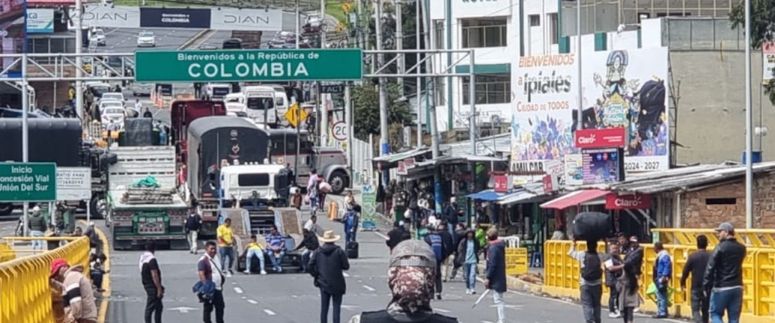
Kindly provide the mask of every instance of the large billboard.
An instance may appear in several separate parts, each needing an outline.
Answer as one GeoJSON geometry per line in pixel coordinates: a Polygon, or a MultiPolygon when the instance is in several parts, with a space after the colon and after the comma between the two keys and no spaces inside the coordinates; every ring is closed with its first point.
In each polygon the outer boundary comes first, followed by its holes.
{"type": "MultiPolygon", "coordinates": [[[[667,106],[668,92],[666,83],[668,60],[666,48],[648,48],[644,49],[590,52],[583,54],[582,84],[583,98],[582,128],[589,129],[625,128],[625,167],[628,172],[663,170],[669,168],[669,134],[667,106]]],[[[525,168],[532,170],[548,161],[565,161],[565,156],[578,153],[574,143],[574,132],[578,105],[578,77],[576,54],[551,54],[538,56],[521,57],[514,76],[516,97],[512,117],[512,152],[511,171],[519,176],[525,168]]],[[[578,183],[581,178],[577,178],[570,182],[578,183]]]]}
{"type": "MultiPolygon", "coordinates": [[[[254,31],[281,31],[283,24],[283,11],[276,9],[205,8],[145,8],[126,6],[117,6],[98,4],[90,4],[83,7],[82,24],[87,27],[138,28],[185,28],[200,29],[254,31]]],[[[75,10],[71,7],[70,14],[71,22],[75,20],[75,10]]]]}

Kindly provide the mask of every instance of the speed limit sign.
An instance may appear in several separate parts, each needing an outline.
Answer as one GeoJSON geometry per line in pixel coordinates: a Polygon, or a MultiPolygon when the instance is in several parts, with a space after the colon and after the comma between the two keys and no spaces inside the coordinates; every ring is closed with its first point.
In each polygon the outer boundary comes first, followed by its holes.
{"type": "Polygon", "coordinates": [[[339,141],[343,141],[347,140],[347,130],[346,125],[345,123],[340,121],[340,122],[335,123],[332,128],[332,134],[333,138],[339,141]]]}

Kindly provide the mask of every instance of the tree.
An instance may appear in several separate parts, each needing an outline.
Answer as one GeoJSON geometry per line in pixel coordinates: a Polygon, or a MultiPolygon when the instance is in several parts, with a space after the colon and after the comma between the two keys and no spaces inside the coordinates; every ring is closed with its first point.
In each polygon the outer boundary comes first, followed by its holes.
{"type": "MultiPolygon", "coordinates": [[[[354,122],[355,136],[362,140],[368,140],[369,134],[374,134],[378,135],[380,133],[379,106],[379,93],[376,87],[370,82],[365,82],[361,85],[354,87],[352,93],[354,113],[354,122]]],[[[409,109],[408,102],[400,100],[399,87],[396,83],[387,83],[388,118],[389,128],[390,132],[397,132],[400,134],[400,128],[405,124],[411,122],[411,114],[409,109]]],[[[400,137],[390,133],[389,140],[391,147],[401,146],[400,137]]]]}
{"type": "MultiPolygon", "coordinates": [[[[763,44],[775,40],[775,1],[771,0],[751,0],[751,47],[756,50],[760,49],[763,44]]],[[[735,5],[730,13],[730,19],[732,23],[732,28],[743,30],[745,29],[745,10],[744,1],[740,1],[737,5],[735,5]]],[[[775,105],[775,79],[773,79],[763,85],[771,103],[775,105]]]]}

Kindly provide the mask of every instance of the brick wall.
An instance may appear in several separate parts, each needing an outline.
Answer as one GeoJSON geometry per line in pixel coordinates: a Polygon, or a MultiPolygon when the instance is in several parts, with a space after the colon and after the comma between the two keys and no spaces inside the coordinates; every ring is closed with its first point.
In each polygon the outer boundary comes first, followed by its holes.
{"type": "Polygon", "coordinates": [[[66,81],[58,81],[55,90],[54,82],[30,82],[30,85],[36,90],[36,107],[42,110],[44,106],[48,108],[46,112],[52,113],[54,108],[63,106],[67,103],[68,91],[70,83],[66,81]]]}
{"type": "MultiPolygon", "coordinates": [[[[745,214],[745,179],[741,177],[738,181],[693,192],[683,194],[681,203],[682,215],[682,226],[686,228],[715,228],[722,222],[729,222],[738,228],[744,228],[746,223],[745,214]],[[734,198],[734,204],[708,204],[708,199],[720,199],[734,198]]],[[[758,228],[772,228],[775,224],[775,174],[769,173],[756,175],[754,185],[754,220],[753,227],[758,228]]]]}

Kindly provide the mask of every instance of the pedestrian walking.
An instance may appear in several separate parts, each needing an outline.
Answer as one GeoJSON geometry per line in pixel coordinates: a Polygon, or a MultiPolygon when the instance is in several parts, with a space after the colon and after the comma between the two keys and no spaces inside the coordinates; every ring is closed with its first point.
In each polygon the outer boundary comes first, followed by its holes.
{"type": "Polygon", "coordinates": [[[746,247],[736,240],[734,227],[729,223],[725,222],[720,224],[716,230],[720,242],[709,259],[703,282],[704,290],[711,290],[709,301],[709,310],[712,323],[722,323],[726,311],[729,323],[738,323],[742,308],[743,290],[742,264],[746,256],[746,247]]]}
{"type": "Polygon", "coordinates": [[[232,267],[234,260],[234,241],[233,232],[231,226],[231,218],[226,218],[223,223],[217,228],[218,250],[222,269],[227,277],[229,277],[233,274],[232,267]]]}
{"type": "Polygon", "coordinates": [[[493,299],[497,312],[498,319],[496,323],[502,323],[506,322],[504,304],[504,294],[507,290],[505,255],[505,242],[499,239],[497,228],[493,227],[488,230],[487,234],[489,246],[488,245],[485,287],[493,292],[493,299]]]}
{"type": "Polygon", "coordinates": [[[609,299],[608,303],[609,311],[609,318],[617,318],[621,317],[621,309],[618,302],[619,296],[619,291],[618,287],[619,283],[619,278],[623,273],[623,263],[620,254],[619,244],[616,242],[611,242],[609,246],[608,260],[604,263],[606,278],[605,283],[609,290],[609,299]]]}
{"type": "Polygon", "coordinates": [[[396,221],[394,224],[394,228],[389,231],[387,235],[388,239],[386,240],[386,244],[389,248],[391,252],[400,242],[411,239],[411,235],[409,231],[406,227],[405,221],[396,221]]]}
{"type": "Polygon", "coordinates": [[[436,281],[435,288],[435,293],[437,300],[441,300],[442,296],[441,296],[443,287],[442,284],[442,265],[447,256],[451,253],[449,244],[445,242],[444,236],[445,228],[438,224],[437,226],[428,228],[431,230],[429,234],[425,236],[424,240],[431,248],[435,256],[437,263],[435,268],[436,272],[434,276],[436,281]]]}
{"type": "Polygon", "coordinates": [[[96,305],[94,293],[91,282],[83,275],[83,266],[79,265],[70,266],[65,259],[58,258],[52,261],[50,265],[50,276],[64,287],[63,294],[63,300],[65,317],[65,321],[84,323],[97,323],[97,319],[98,313],[96,305]]]}
{"type": "Polygon", "coordinates": [[[105,291],[102,287],[103,279],[105,272],[103,265],[107,258],[104,254],[97,255],[97,254],[91,252],[89,262],[90,260],[90,277],[97,292],[101,293],[105,291]]]}
{"type": "Polygon", "coordinates": [[[627,263],[626,261],[619,265],[614,265],[612,271],[620,270],[623,273],[619,277],[617,288],[619,292],[619,298],[618,300],[620,313],[624,323],[633,323],[635,309],[638,308],[641,302],[641,298],[638,292],[639,287],[637,273],[640,272],[640,268],[633,267],[633,263],[627,263]]]}
{"type": "Polygon", "coordinates": [[[297,251],[304,247],[305,250],[302,254],[301,267],[302,272],[308,272],[308,265],[312,255],[320,246],[319,241],[317,234],[305,228],[303,231],[303,239],[301,242],[293,251],[297,251]]]}
{"type": "Polygon", "coordinates": [[[663,243],[658,241],[654,243],[655,253],[657,254],[652,276],[657,289],[656,293],[657,301],[657,314],[652,317],[659,319],[668,317],[668,290],[670,281],[670,277],[672,277],[672,260],[670,254],[664,248],[663,243]]]}
{"type": "Polygon", "coordinates": [[[390,257],[388,276],[388,284],[392,297],[386,309],[358,314],[351,318],[350,323],[397,323],[401,322],[432,323],[457,323],[458,319],[434,313],[431,307],[431,302],[433,298],[436,270],[436,262],[435,255],[429,245],[417,240],[405,240],[396,245],[390,257]]]}
{"type": "Polygon", "coordinates": [[[272,267],[275,272],[282,272],[282,262],[285,255],[285,237],[280,234],[276,225],[273,224],[270,233],[265,237],[268,247],[266,250],[266,252],[272,264],[272,267]]]}
{"type": "Polygon", "coordinates": [[[155,323],[161,323],[162,319],[163,305],[162,301],[165,290],[161,282],[162,278],[161,271],[157,260],[155,257],[155,245],[153,241],[149,241],[146,245],[146,250],[141,256],[139,260],[139,267],[141,274],[141,281],[147,295],[147,299],[144,318],[146,323],[151,323],[153,317],[155,323]]]}
{"type": "Polygon", "coordinates": [[[334,243],[339,240],[341,236],[335,235],[333,231],[329,230],[319,239],[323,244],[312,256],[309,263],[309,270],[314,279],[314,285],[320,289],[321,300],[320,323],[328,323],[329,305],[333,299],[332,317],[333,323],[340,323],[341,306],[343,296],[346,292],[346,283],[343,272],[350,269],[349,262],[346,253],[334,243]]]}
{"type": "Polygon", "coordinates": [[[680,286],[682,290],[686,290],[686,281],[691,274],[691,297],[692,319],[694,323],[709,323],[709,304],[706,295],[710,292],[703,289],[702,282],[710,255],[707,251],[708,240],[705,235],[697,235],[696,240],[698,250],[690,254],[683,269],[680,281],[680,286]]]}
{"type": "Polygon", "coordinates": [[[327,182],[325,178],[321,177],[319,177],[319,182],[318,186],[319,192],[319,209],[324,211],[325,207],[325,203],[327,195],[328,194],[332,191],[332,189],[331,185],[327,182]]]}
{"type": "Polygon", "coordinates": [[[600,257],[597,252],[597,240],[588,240],[586,245],[587,251],[576,251],[576,241],[574,241],[569,252],[569,256],[580,262],[581,273],[580,278],[580,296],[583,309],[584,318],[586,323],[601,323],[601,318],[602,277],[603,273],[602,266],[600,257]]]}
{"type": "Polygon", "coordinates": [[[456,267],[464,266],[464,277],[466,284],[466,294],[476,294],[475,284],[476,286],[476,272],[479,259],[478,253],[480,248],[479,242],[475,237],[475,232],[472,230],[468,230],[457,246],[457,256],[455,257],[456,267]]]}
{"type": "Polygon", "coordinates": [[[311,209],[311,214],[315,216],[319,205],[319,186],[318,186],[320,178],[317,174],[317,170],[313,168],[310,172],[310,174],[307,185],[307,196],[311,209]]]}
{"type": "Polygon", "coordinates": [[[224,323],[224,311],[225,305],[222,288],[225,282],[225,278],[223,272],[213,259],[217,253],[216,243],[212,241],[208,241],[205,245],[205,253],[199,260],[197,264],[197,269],[199,278],[199,282],[195,285],[195,289],[200,300],[204,305],[204,312],[203,317],[204,323],[212,323],[212,312],[215,310],[216,323],[224,323]]]}
{"type": "Polygon", "coordinates": [[[459,210],[458,206],[456,202],[456,197],[451,197],[449,204],[448,203],[444,210],[444,215],[443,217],[447,224],[447,230],[453,238],[453,240],[457,240],[455,233],[456,227],[459,222],[459,210]]]}
{"type": "Polygon", "coordinates": [[[251,237],[251,241],[246,245],[245,249],[245,253],[246,269],[244,272],[246,274],[251,274],[252,261],[253,257],[257,257],[259,261],[261,275],[266,275],[267,273],[265,270],[264,247],[258,242],[255,233],[251,237]]]}
{"type": "Polygon", "coordinates": [[[195,207],[190,210],[190,213],[185,222],[185,229],[187,238],[189,245],[190,250],[189,250],[191,254],[197,254],[198,248],[197,242],[198,238],[198,233],[202,225],[202,219],[195,207]]]}
{"type": "MultiPolygon", "coordinates": [[[[45,218],[42,214],[38,205],[32,208],[31,212],[28,216],[28,223],[29,235],[32,237],[43,237],[47,227],[47,222],[45,218]]],[[[32,240],[31,246],[33,250],[41,250],[45,249],[45,245],[43,240],[32,240]]]]}

